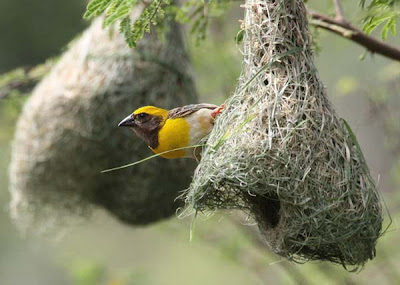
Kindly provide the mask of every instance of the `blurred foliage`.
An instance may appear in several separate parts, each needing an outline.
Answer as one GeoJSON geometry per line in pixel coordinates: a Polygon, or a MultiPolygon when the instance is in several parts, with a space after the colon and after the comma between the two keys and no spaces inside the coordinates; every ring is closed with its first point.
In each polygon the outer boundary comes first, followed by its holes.
{"type": "Polygon", "coordinates": [[[26,98],[17,94],[12,94],[5,100],[0,100],[0,123],[1,121],[0,130],[0,143],[4,143],[10,141],[14,130],[16,121],[21,111],[24,102],[25,102],[26,98]]]}
{"type": "Polygon", "coordinates": [[[361,7],[366,9],[367,13],[363,20],[363,29],[368,35],[373,31],[379,27],[381,27],[381,38],[385,41],[390,30],[393,36],[396,36],[397,19],[400,15],[400,11],[399,0],[374,0],[370,1],[364,0],[360,0],[361,7]]]}
{"type": "Polygon", "coordinates": [[[32,68],[26,67],[19,67],[6,73],[0,75],[0,100],[3,100],[8,97],[13,97],[15,98],[19,96],[28,95],[39,81],[48,73],[58,59],[52,58],[45,61],[45,63],[37,65],[32,68]]]}
{"type": "MultiPolygon", "coordinates": [[[[397,156],[400,156],[400,112],[398,111],[400,106],[400,75],[387,80],[378,88],[372,88],[363,91],[366,93],[370,107],[369,111],[371,115],[375,120],[379,121],[385,134],[385,147],[397,156]]],[[[400,68],[396,71],[399,72],[400,68]]]]}
{"type": "Polygon", "coordinates": [[[112,285],[138,285],[153,284],[149,282],[150,279],[148,275],[145,271],[138,269],[131,269],[126,272],[116,272],[108,269],[104,263],[98,261],[76,257],[69,261],[65,266],[69,272],[71,276],[72,280],[72,284],[77,285],[97,285],[101,284],[112,285]]]}
{"type": "MultiPolygon", "coordinates": [[[[237,26],[229,24],[222,19],[218,18],[211,22],[210,28],[213,32],[207,40],[203,41],[201,45],[198,45],[198,38],[194,37],[190,37],[188,43],[192,61],[195,67],[196,84],[200,94],[204,94],[208,99],[210,103],[219,104],[231,95],[235,88],[235,84],[240,73],[241,55],[239,50],[240,45],[234,46],[234,36],[237,30],[237,26]]],[[[234,18],[238,17],[233,10],[229,10],[226,15],[230,18],[234,18]]]]}
{"type": "Polygon", "coordinates": [[[72,275],[74,284],[77,285],[91,285],[104,284],[105,274],[106,269],[102,264],[91,261],[85,260],[77,260],[72,262],[70,266],[70,270],[72,275]]]}
{"type": "Polygon", "coordinates": [[[337,94],[343,95],[347,95],[352,93],[357,90],[358,86],[359,88],[359,83],[355,78],[350,76],[345,76],[347,77],[342,77],[337,81],[336,88],[338,92],[337,94]]]}
{"type": "Polygon", "coordinates": [[[195,37],[196,45],[206,39],[207,33],[207,29],[209,28],[210,18],[216,21],[226,15],[226,11],[233,5],[233,2],[229,0],[204,1],[194,0],[189,0],[184,2],[183,6],[175,9],[175,18],[179,23],[184,24],[189,23],[191,26],[190,31],[191,35],[195,37]]]}

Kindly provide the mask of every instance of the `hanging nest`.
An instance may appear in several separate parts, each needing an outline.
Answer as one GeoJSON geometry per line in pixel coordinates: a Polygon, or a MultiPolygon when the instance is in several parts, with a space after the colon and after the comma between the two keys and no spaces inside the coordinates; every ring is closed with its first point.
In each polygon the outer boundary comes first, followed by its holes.
{"type": "Polygon", "coordinates": [[[224,209],[240,209],[249,212],[257,223],[263,237],[273,252],[294,261],[327,260],[357,269],[374,256],[376,241],[381,234],[382,214],[379,195],[357,142],[348,125],[338,117],[328,98],[315,66],[311,47],[312,43],[303,1],[282,0],[268,1],[248,0],[244,6],[246,11],[242,28],[244,32],[244,57],[243,70],[236,91],[226,104],[226,108],[217,120],[187,195],[187,201],[198,211],[224,209]]]}
{"type": "Polygon", "coordinates": [[[167,160],[160,158],[123,170],[102,174],[102,170],[139,160],[151,154],[147,146],[130,131],[117,128],[119,121],[139,106],[150,104],[170,108],[195,102],[197,98],[195,87],[187,71],[188,59],[184,46],[179,26],[172,20],[162,42],[155,33],[147,34],[134,51],[130,50],[117,30],[102,30],[102,19],[96,19],[78,40],[74,41],[50,73],[36,88],[26,104],[18,122],[12,150],[12,160],[10,170],[11,214],[19,228],[45,232],[54,225],[62,225],[79,217],[88,215],[95,206],[104,208],[121,220],[132,225],[143,225],[158,221],[174,214],[180,203],[175,201],[180,191],[188,187],[195,164],[190,160],[167,160]]]}

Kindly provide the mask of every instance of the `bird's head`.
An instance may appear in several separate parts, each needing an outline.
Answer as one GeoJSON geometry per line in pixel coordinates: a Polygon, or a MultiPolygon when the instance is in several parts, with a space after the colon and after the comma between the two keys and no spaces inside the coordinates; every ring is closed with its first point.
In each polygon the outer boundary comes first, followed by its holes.
{"type": "Polygon", "coordinates": [[[152,106],[146,106],[137,109],[131,114],[121,121],[118,125],[120,127],[128,127],[132,129],[139,137],[148,143],[152,148],[158,143],[157,136],[159,130],[164,124],[168,117],[168,110],[163,109],[152,106]]]}

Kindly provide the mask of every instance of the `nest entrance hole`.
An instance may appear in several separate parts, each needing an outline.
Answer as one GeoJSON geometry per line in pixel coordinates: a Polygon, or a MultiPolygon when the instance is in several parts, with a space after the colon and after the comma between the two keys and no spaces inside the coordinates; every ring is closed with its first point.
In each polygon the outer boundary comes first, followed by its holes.
{"type": "Polygon", "coordinates": [[[277,197],[267,197],[259,195],[254,195],[256,196],[249,195],[249,201],[252,206],[256,217],[261,217],[265,220],[268,227],[272,229],[276,227],[279,223],[280,219],[280,215],[281,203],[277,197]]]}

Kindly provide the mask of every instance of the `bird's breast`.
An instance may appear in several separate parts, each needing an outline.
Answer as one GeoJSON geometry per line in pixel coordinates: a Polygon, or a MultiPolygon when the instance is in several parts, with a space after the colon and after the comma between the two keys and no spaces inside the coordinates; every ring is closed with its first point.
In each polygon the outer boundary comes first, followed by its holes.
{"type": "MultiPolygon", "coordinates": [[[[179,148],[188,146],[190,142],[190,125],[185,119],[181,118],[174,119],[167,119],[165,123],[158,133],[158,147],[152,150],[156,153],[159,153],[179,148]]],[[[177,158],[186,156],[186,150],[177,150],[160,155],[165,158],[177,158]]]]}

